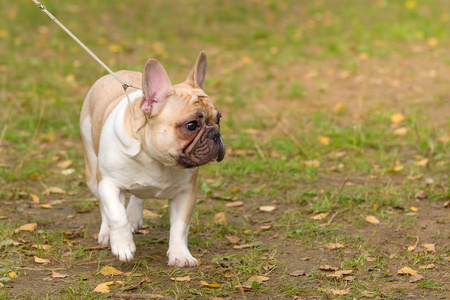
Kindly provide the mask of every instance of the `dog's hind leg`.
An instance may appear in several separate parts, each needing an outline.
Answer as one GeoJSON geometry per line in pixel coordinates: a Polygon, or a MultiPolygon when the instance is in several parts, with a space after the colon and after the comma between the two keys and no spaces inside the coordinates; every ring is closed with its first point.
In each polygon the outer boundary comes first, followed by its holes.
{"type": "Polygon", "coordinates": [[[132,227],[134,231],[135,232],[141,228],[142,228],[143,224],[143,207],[145,200],[134,196],[135,195],[132,195],[128,204],[127,209],[128,222],[132,227]]]}

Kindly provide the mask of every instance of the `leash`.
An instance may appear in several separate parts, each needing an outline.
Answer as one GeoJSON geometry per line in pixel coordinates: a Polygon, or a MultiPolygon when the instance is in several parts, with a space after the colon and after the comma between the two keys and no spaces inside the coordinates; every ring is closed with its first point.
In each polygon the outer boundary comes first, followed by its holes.
{"type": "Polygon", "coordinates": [[[119,77],[101,60],[83,43],[68,29],[55,17],[49,12],[43,4],[36,0],[31,0],[36,4],[39,9],[45,13],[59,26],[74,40],[89,54],[106,70],[118,81],[120,82],[127,97],[129,107],[133,120],[137,120],[135,118],[134,112],[132,108],[130,99],[127,90],[129,87],[137,89],[142,91],[142,88],[134,86],[124,81],[119,77]]]}

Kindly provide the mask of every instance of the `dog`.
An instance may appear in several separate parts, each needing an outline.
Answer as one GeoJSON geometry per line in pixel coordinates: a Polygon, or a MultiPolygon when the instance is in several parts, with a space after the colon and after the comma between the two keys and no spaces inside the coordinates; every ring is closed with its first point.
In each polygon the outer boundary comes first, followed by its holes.
{"type": "Polygon", "coordinates": [[[86,181],[89,188],[98,200],[101,212],[101,224],[98,239],[99,243],[105,245],[110,244],[112,253],[122,261],[130,261],[135,255],[136,247],[132,235],[143,226],[143,207],[145,198],[169,199],[170,213],[170,229],[169,248],[167,252],[169,266],[188,267],[198,266],[198,261],[191,255],[187,244],[189,228],[196,200],[195,187],[199,167],[211,161],[222,161],[225,154],[225,147],[220,131],[220,114],[209,97],[203,90],[207,65],[206,53],[201,52],[186,80],[180,84],[172,85],[166,71],[156,59],[148,59],[142,73],[131,71],[120,71],[116,73],[118,77],[133,86],[142,85],[142,91],[135,88],[129,88],[129,99],[125,94],[123,88],[112,75],[107,75],[99,79],[90,89],[85,99],[80,116],[80,128],[85,150],[86,181]],[[129,202],[125,209],[126,194],[131,194],[129,202]]]}

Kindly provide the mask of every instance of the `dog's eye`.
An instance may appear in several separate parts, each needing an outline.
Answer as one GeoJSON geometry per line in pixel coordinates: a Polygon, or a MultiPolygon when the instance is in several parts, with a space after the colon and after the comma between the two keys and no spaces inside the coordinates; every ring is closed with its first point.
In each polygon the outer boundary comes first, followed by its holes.
{"type": "Polygon", "coordinates": [[[186,125],[185,125],[187,129],[187,130],[191,131],[195,131],[199,126],[197,121],[193,121],[186,123],[186,125]]]}

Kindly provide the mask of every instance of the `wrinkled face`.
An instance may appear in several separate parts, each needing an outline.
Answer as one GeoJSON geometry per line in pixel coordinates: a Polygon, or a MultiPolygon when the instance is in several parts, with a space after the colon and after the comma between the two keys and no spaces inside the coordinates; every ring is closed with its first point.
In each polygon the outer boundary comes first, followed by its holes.
{"type": "Polygon", "coordinates": [[[159,154],[161,161],[167,165],[177,165],[186,168],[198,167],[214,160],[220,161],[224,158],[225,152],[225,146],[220,133],[220,113],[214,106],[210,98],[200,88],[190,88],[182,84],[174,86],[174,90],[161,113],[149,122],[153,125],[151,138],[154,144],[158,145],[159,154]]]}

